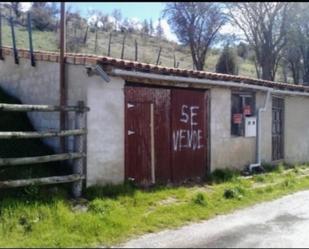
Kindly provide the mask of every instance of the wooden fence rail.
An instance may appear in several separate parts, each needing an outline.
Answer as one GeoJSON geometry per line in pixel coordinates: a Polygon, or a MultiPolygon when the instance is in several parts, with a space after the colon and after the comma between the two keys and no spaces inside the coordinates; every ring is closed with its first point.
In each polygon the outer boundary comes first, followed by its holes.
{"type": "Polygon", "coordinates": [[[85,178],[83,175],[75,174],[70,174],[72,175],[61,176],[57,176],[38,178],[28,179],[16,180],[4,181],[0,181],[0,188],[4,188],[21,187],[37,184],[38,185],[44,185],[62,183],[67,183],[79,181],[84,179],[85,178]]]}
{"type": "Polygon", "coordinates": [[[69,136],[81,135],[85,135],[87,132],[87,130],[86,129],[77,129],[73,130],[68,130],[57,132],[0,132],[0,139],[20,139],[39,138],[60,137],[69,136]]]}
{"type": "Polygon", "coordinates": [[[85,136],[87,135],[86,124],[86,117],[85,113],[90,109],[85,106],[83,101],[78,101],[77,106],[64,106],[42,105],[10,104],[0,103],[0,111],[19,112],[31,112],[35,111],[40,112],[75,112],[75,125],[74,129],[68,130],[63,130],[55,132],[51,131],[36,132],[10,131],[0,132],[0,139],[23,139],[38,138],[59,137],[74,136],[74,146],[75,152],[41,156],[37,156],[17,158],[0,158],[0,166],[11,166],[33,164],[69,160],[74,160],[74,163],[72,167],[72,173],[74,174],[63,176],[55,176],[39,178],[14,180],[0,181],[0,188],[5,188],[20,187],[35,184],[42,185],[72,182],[72,192],[75,198],[81,196],[83,183],[86,160],[85,161],[86,156],[84,143],[86,142],[85,136]]]}
{"type": "Polygon", "coordinates": [[[63,106],[43,105],[37,105],[17,104],[10,104],[0,103],[0,111],[9,111],[26,112],[30,112],[34,111],[41,112],[58,112],[62,111],[69,112],[73,112],[81,111],[83,112],[91,110],[87,107],[83,107],[82,111],[81,108],[78,106],[63,106]]]}
{"type": "Polygon", "coordinates": [[[13,158],[0,158],[0,166],[11,166],[20,165],[33,164],[51,162],[68,160],[77,159],[87,156],[83,153],[63,153],[61,154],[50,155],[42,156],[29,157],[13,158]]]}

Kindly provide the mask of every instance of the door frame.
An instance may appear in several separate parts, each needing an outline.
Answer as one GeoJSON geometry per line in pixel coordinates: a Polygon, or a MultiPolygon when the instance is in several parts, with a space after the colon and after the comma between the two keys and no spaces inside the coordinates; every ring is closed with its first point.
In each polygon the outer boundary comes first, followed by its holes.
{"type": "MultiPolygon", "coordinates": [[[[272,150],[271,158],[273,162],[280,162],[284,160],[285,156],[285,99],[283,96],[277,95],[272,95],[272,110],[271,127],[271,131],[272,133],[273,125],[273,100],[276,99],[280,99],[278,100],[282,101],[282,107],[281,128],[282,129],[281,136],[281,148],[282,158],[277,159],[273,159],[273,147],[272,150]]],[[[273,140],[272,141],[272,147],[273,145],[273,140]]],[[[271,138],[273,139],[273,137],[271,138]]]]}

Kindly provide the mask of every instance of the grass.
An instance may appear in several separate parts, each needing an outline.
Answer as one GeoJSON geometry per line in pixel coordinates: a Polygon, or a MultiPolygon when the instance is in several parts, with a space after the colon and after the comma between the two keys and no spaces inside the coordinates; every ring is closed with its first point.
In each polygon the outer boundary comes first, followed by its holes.
{"type": "Polygon", "coordinates": [[[188,187],[169,187],[157,186],[151,189],[145,190],[138,189],[129,183],[117,186],[91,187],[85,190],[84,199],[77,201],[68,199],[66,192],[59,189],[53,192],[47,189],[41,190],[38,196],[30,201],[27,195],[21,198],[3,198],[0,204],[0,247],[88,247],[102,245],[108,246],[115,245],[135,236],[168,228],[173,228],[189,223],[211,218],[217,215],[231,212],[236,209],[243,208],[264,201],[271,200],[300,190],[309,189],[309,175],[305,175],[309,165],[301,165],[290,171],[285,170],[281,173],[275,171],[249,178],[237,176],[230,178],[223,178],[214,182],[188,187]],[[264,184],[256,188],[255,184],[264,184]]]}

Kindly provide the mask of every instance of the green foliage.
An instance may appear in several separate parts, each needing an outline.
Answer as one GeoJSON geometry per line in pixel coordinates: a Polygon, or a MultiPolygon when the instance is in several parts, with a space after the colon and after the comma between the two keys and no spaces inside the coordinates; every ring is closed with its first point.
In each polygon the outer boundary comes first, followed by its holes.
{"type": "Polygon", "coordinates": [[[266,180],[264,175],[256,175],[255,177],[254,175],[254,180],[257,182],[265,182],[266,180]]]}
{"type": "Polygon", "coordinates": [[[284,164],[283,163],[279,163],[279,164],[275,166],[275,170],[274,171],[278,173],[283,173],[283,172],[285,169],[286,168],[284,164]]]}
{"type": "Polygon", "coordinates": [[[226,168],[228,169],[217,169],[212,172],[208,178],[209,181],[211,182],[220,183],[230,181],[240,176],[240,172],[236,170],[230,169],[226,168]]]}
{"type": "Polygon", "coordinates": [[[113,185],[109,184],[105,186],[92,186],[86,189],[85,188],[84,194],[87,199],[92,200],[98,197],[104,198],[102,197],[114,198],[118,198],[116,197],[127,195],[132,196],[137,188],[130,182],[125,182],[127,183],[117,185],[113,185]]]}
{"type": "Polygon", "coordinates": [[[242,42],[240,42],[237,46],[237,55],[243,59],[246,59],[249,53],[249,45],[246,44],[242,42]]]}
{"type": "Polygon", "coordinates": [[[50,31],[55,29],[56,27],[56,15],[59,11],[56,5],[54,4],[48,4],[45,2],[34,2],[34,3],[31,8],[32,18],[32,24],[34,29],[37,29],[41,31],[50,31]]]}
{"type": "Polygon", "coordinates": [[[228,46],[230,45],[226,45],[223,50],[221,55],[220,56],[216,65],[216,72],[221,73],[228,74],[237,75],[239,70],[237,59],[237,57],[235,51],[228,46]]]}
{"type": "Polygon", "coordinates": [[[243,188],[238,186],[235,187],[229,188],[228,188],[224,190],[224,195],[223,193],[224,198],[229,199],[240,199],[238,200],[242,199],[245,192],[243,188]]]}
{"type": "Polygon", "coordinates": [[[266,172],[271,172],[275,170],[275,166],[271,164],[267,163],[262,163],[262,166],[266,172]]]}
{"type": "Polygon", "coordinates": [[[194,201],[192,202],[198,205],[205,206],[207,206],[207,202],[205,197],[204,194],[205,193],[199,192],[193,197],[192,201],[194,201]]]}

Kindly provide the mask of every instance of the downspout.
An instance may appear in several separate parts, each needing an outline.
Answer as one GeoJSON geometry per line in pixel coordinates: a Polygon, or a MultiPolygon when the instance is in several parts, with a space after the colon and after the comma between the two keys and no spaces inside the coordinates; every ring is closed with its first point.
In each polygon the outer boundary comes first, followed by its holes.
{"type": "Polygon", "coordinates": [[[255,167],[260,167],[261,165],[261,127],[262,121],[261,123],[262,118],[261,114],[267,110],[267,106],[269,102],[272,90],[268,90],[264,105],[265,106],[258,109],[257,122],[257,129],[256,148],[256,154],[257,162],[249,165],[249,171],[252,172],[252,169],[255,167]]]}

